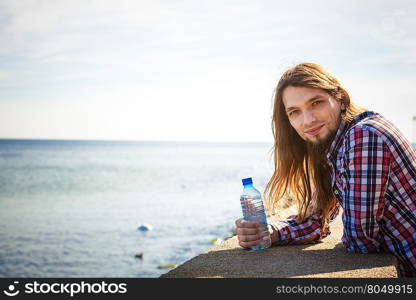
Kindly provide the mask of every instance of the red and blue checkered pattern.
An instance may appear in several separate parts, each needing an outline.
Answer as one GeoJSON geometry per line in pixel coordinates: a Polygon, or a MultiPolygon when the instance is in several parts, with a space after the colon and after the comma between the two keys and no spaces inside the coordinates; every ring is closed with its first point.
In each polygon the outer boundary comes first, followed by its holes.
{"type": "MultiPolygon", "coordinates": [[[[357,116],[350,124],[342,122],[332,143],[327,156],[328,162],[332,169],[332,178],[333,192],[343,209],[342,219],[344,227],[342,242],[347,251],[361,253],[385,251],[391,252],[398,259],[401,276],[416,277],[416,155],[410,144],[395,126],[379,114],[367,111],[357,116]]],[[[311,215],[304,223],[298,223],[295,215],[272,225],[277,231],[279,239],[277,244],[302,243],[313,243],[319,241],[330,233],[329,228],[322,229],[319,213],[311,215]]],[[[331,219],[335,218],[338,212],[338,207],[331,213],[331,219]]]]}

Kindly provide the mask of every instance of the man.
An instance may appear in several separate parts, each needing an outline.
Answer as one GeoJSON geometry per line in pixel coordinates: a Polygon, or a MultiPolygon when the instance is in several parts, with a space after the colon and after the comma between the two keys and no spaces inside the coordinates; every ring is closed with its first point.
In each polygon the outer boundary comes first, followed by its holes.
{"type": "Polygon", "coordinates": [[[273,245],[312,243],[318,242],[330,233],[328,224],[337,216],[339,205],[343,208],[342,220],[344,227],[342,242],[347,251],[362,253],[385,251],[391,252],[398,260],[400,277],[416,277],[416,154],[409,144],[396,127],[379,114],[355,106],[351,101],[348,93],[335,78],[320,66],[312,63],[304,63],[291,68],[282,75],[275,92],[272,127],[275,140],[274,149],[275,172],[266,186],[265,194],[269,211],[281,199],[288,195],[297,201],[299,211],[298,215],[271,225],[270,232],[258,232],[258,224],[240,219],[236,221],[239,244],[245,248],[258,245],[263,237],[270,234],[273,245]]]}

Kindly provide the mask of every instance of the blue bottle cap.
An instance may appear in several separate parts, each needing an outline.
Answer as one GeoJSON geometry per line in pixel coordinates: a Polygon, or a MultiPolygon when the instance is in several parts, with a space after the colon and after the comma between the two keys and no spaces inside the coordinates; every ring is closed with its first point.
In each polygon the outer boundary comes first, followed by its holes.
{"type": "Polygon", "coordinates": [[[254,183],[253,182],[251,177],[243,179],[242,180],[243,185],[246,185],[254,183]]]}

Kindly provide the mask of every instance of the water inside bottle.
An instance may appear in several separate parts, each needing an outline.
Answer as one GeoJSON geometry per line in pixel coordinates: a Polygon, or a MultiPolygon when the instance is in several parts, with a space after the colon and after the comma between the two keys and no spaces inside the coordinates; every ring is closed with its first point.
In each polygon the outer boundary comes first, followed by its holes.
{"type": "MultiPolygon", "coordinates": [[[[243,213],[244,219],[248,221],[255,221],[261,225],[261,232],[268,231],[267,224],[267,218],[265,213],[263,204],[261,196],[246,195],[242,195],[240,199],[242,209],[243,213]]],[[[261,250],[270,247],[270,238],[264,237],[262,242],[267,245],[261,244],[257,246],[251,247],[249,249],[256,250],[261,250]]]]}

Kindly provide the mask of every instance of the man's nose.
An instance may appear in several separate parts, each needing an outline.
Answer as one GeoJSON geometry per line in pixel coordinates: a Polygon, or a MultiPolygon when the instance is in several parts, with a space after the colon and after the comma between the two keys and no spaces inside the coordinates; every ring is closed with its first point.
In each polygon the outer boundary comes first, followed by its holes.
{"type": "Polygon", "coordinates": [[[313,125],[316,121],[316,119],[313,113],[309,112],[305,112],[304,115],[304,127],[306,127],[306,129],[309,129],[311,125],[313,125]]]}

